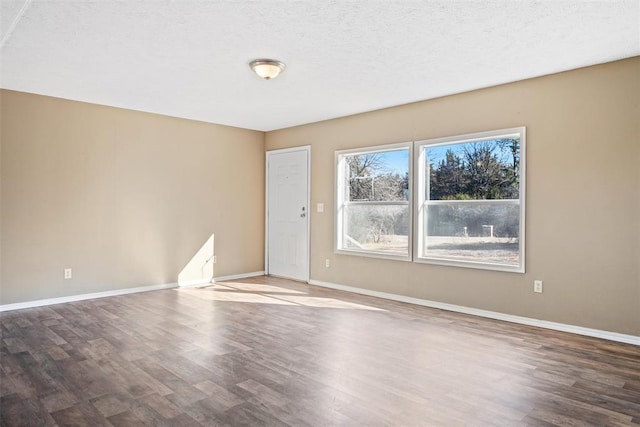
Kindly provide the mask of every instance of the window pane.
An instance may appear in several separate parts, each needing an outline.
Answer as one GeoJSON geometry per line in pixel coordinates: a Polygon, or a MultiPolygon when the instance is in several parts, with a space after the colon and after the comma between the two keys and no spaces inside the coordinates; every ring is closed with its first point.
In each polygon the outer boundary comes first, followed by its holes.
{"type": "Polygon", "coordinates": [[[520,149],[520,139],[517,135],[503,138],[425,147],[425,154],[426,163],[429,173],[425,175],[426,180],[425,187],[426,191],[425,198],[429,200],[473,200],[496,199],[519,199],[520,149]]]}
{"type": "Polygon", "coordinates": [[[397,205],[386,205],[350,204],[345,206],[344,221],[343,249],[383,252],[391,254],[408,255],[409,211],[409,204],[397,205]]]}
{"type": "Polygon", "coordinates": [[[427,257],[452,260],[480,262],[513,266],[518,266],[520,262],[519,245],[519,228],[520,208],[519,204],[504,202],[452,202],[428,205],[425,225],[426,235],[424,253],[427,257]]]}
{"type": "Polygon", "coordinates": [[[410,175],[411,147],[408,143],[368,148],[358,152],[338,153],[337,202],[336,242],[338,250],[345,250],[349,253],[365,253],[409,259],[410,209],[410,175]]]}
{"type": "Polygon", "coordinates": [[[408,200],[408,193],[409,149],[391,151],[355,154],[345,156],[346,175],[348,179],[348,201],[399,201],[408,200]]]}

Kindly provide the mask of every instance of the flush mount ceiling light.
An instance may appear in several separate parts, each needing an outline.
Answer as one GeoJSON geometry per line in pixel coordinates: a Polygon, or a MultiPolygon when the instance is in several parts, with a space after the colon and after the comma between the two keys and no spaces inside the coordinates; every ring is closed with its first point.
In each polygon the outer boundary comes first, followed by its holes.
{"type": "Polygon", "coordinates": [[[285,64],[281,62],[276,60],[266,59],[257,59],[249,63],[251,68],[257,75],[263,79],[267,80],[275,78],[286,68],[285,64]]]}

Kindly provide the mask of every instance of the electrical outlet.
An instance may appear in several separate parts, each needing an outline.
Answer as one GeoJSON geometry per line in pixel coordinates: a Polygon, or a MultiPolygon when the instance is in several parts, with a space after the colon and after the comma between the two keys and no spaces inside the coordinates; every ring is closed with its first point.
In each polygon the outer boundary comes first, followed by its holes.
{"type": "Polygon", "coordinates": [[[327,258],[325,261],[325,266],[326,268],[330,268],[331,264],[331,260],[327,258]]]}
{"type": "Polygon", "coordinates": [[[534,280],[534,292],[537,293],[542,293],[543,291],[543,281],[539,280],[534,280]]]}
{"type": "Polygon", "coordinates": [[[72,277],[72,269],[70,268],[65,268],[64,271],[64,279],[71,279],[72,277]]]}
{"type": "Polygon", "coordinates": [[[215,265],[217,262],[217,257],[215,254],[212,258],[212,261],[215,265]]]}
{"type": "Polygon", "coordinates": [[[317,203],[317,213],[323,213],[324,211],[324,203],[317,203]]]}

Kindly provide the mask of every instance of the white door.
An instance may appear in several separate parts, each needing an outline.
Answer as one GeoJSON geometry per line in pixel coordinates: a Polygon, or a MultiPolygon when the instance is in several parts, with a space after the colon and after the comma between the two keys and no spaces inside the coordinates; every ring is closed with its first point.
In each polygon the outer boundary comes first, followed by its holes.
{"type": "Polygon", "coordinates": [[[299,148],[271,151],[267,152],[267,210],[266,215],[267,237],[265,267],[268,274],[290,278],[307,282],[309,278],[309,163],[310,147],[299,147],[299,148]]]}

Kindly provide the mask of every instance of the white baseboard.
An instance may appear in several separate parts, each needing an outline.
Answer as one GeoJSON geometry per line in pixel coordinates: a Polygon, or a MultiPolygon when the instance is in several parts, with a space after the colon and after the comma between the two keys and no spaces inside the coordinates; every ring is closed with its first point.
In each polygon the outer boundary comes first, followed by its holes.
{"type": "Polygon", "coordinates": [[[99,292],[44,299],[17,303],[0,305],[0,312],[45,306],[70,302],[107,297],[143,292],[174,288],[178,287],[178,283],[169,283],[167,284],[163,284],[129,288],[99,292]]]}
{"type": "MultiPolygon", "coordinates": [[[[0,312],[45,306],[70,302],[99,298],[135,293],[174,288],[180,287],[184,288],[200,286],[212,283],[211,281],[195,280],[184,282],[181,286],[176,283],[172,283],[146,286],[122,289],[60,297],[8,304],[0,305],[0,312]]],[[[264,271],[253,272],[217,277],[213,281],[223,281],[253,277],[264,275],[264,271]]]]}
{"type": "Polygon", "coordinates": [[[255,271],[257,272],[243,273],[239,274],[231,275],[216,277],[215,276],[214,281],[225,281],[241,279],[260,276],[262,276],[266,273],[263,271],[255,271]]]}
{"type": "Polygon", "coordinates": [[[183,288],[188,288],[201,286],[211,284],[213,281],[213,279],[208,280],[198,279],[196,280],[185,281],[181,283],[179,281],[178,286],[178,287],[183,288]]]}
{"type": "Polygon", "coordinates": [[[512,315],[491,311],[411,297],[383,292],[348,286],[311,279],[309,283],[313,285],[371,296],[386,299],[440,309],[483,317],[515,323],[572,333],[580,335],[605,339],[613,341],[637,345],[640,345],[640,336],[630,335],[613,332],[548,321],[512,315]]]}

